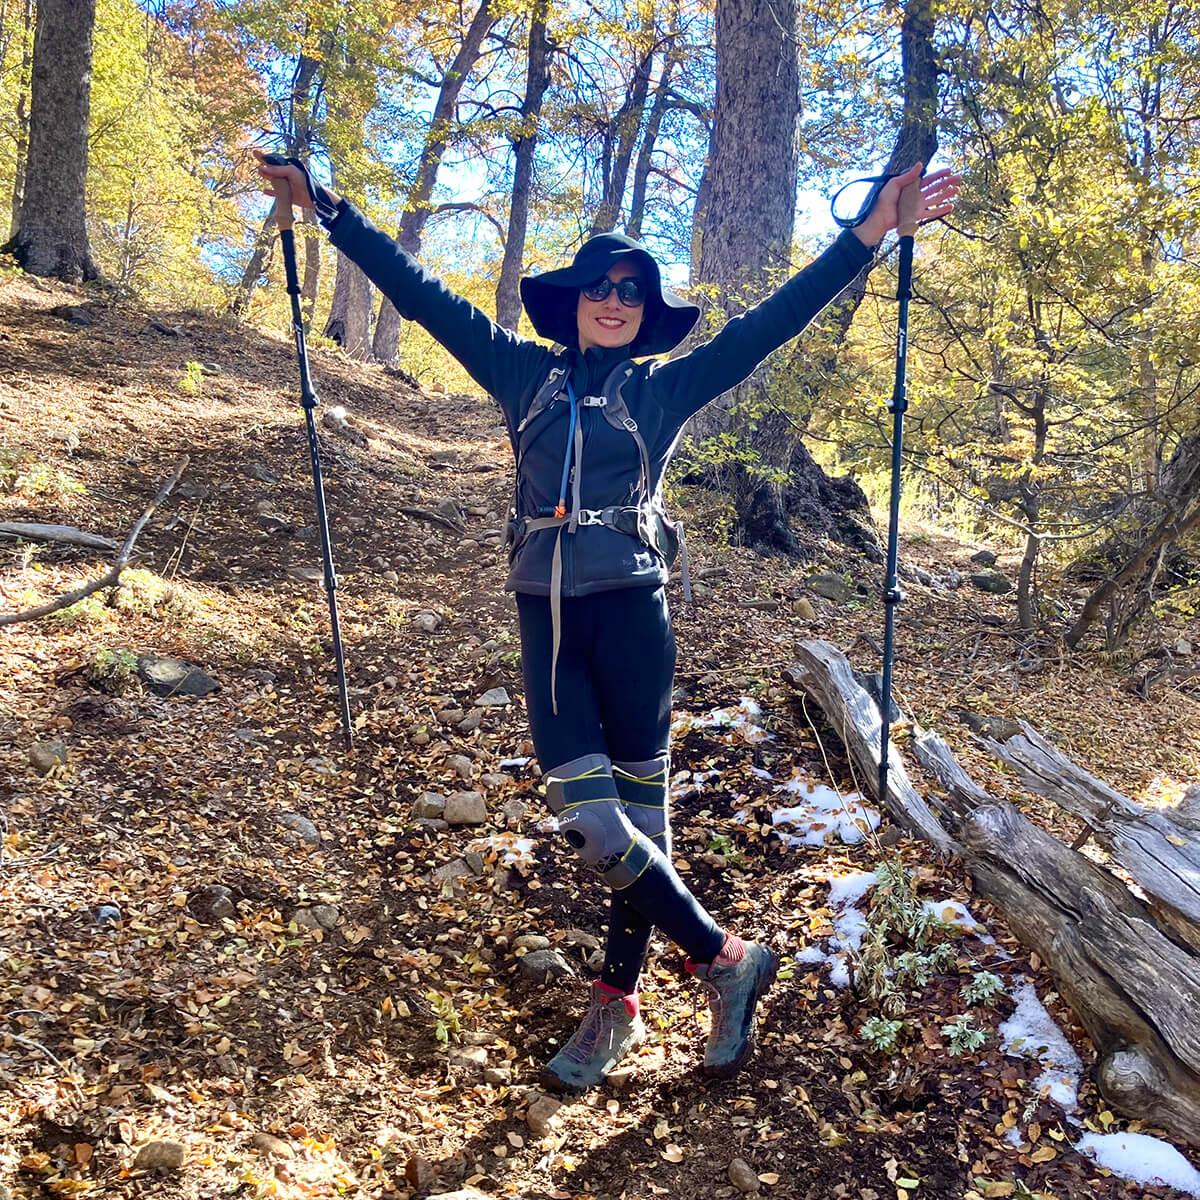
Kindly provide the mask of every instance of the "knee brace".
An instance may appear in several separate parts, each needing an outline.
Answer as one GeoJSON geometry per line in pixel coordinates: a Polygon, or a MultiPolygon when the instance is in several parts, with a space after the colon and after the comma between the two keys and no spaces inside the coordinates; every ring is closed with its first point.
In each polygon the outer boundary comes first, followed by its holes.
{"type": "Polygon", "coordinates": [[[656,853],[654,844],[626,816],[619,799],[609,760],[605,755],[594,754],[585,756],[551,770],[543,776],[548,807],[558,817],[559,829],[584,862],[598,872],[609,887],[617,891],[629,887],[650,865],[656,853]]]}
{"type": "Polygon", "coordinates": [[[630,823],[653,841],[669,858],[671,838],[668,799],[669,757],[665,755],[655,759],[638,762],[613,762],[612,773],[623,808],[630,823]]]}

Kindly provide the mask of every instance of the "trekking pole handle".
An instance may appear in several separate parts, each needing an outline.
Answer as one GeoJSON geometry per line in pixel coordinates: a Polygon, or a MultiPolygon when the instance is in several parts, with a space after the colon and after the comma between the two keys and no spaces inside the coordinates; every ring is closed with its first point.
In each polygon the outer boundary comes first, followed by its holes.
{"type": "Polygon", "coordinates": [[[918,179],[903,189],[898,199],[897,235],[901,238],[915,236],[918,226],[917,214],[920,207],[922,196],[922,180],[918,179]]]}
{"type": "Polygon", "coordinates": [[[276,223],[281,232],[286,230],[290,231],[294,224],[294,216],[292,202],[292,191],[289,183],[286,179],[275,177],[271,181],[275,194],[275,211],[276,223]]]}

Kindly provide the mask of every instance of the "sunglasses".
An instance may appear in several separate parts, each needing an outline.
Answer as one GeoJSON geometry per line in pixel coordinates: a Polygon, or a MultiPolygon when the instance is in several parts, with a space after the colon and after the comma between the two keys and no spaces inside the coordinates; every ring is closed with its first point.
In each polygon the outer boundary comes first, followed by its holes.
{"type": "Polygon", "coordinates": [[[614,289],[621,304],[628,307],[639,307],[645,302],[646,290],[644,282],[637,278],[626,278],[616,283],[606,275],[595,282],[581,288],[581,294],[590,301],[603,302],[614,289]]]}

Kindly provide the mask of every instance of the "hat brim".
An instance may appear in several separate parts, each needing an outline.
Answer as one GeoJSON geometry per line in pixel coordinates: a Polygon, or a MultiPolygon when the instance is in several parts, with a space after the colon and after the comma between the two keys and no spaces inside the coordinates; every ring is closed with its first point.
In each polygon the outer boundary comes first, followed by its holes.
{"type": "Polygon", "coordinates": [[[570,265],[520,280],[521,299],[536,332],[541,336],[569,347],[578,346],[577,306],[579,289],[599,279],[620,258],[629,258],[637,263],[648,286],[642,322],[637,335],[628,347],[631,356],[664,354],[679,345],[692,329],[701,314],[699,308],[663,286],[657,262],[648,252],[635,246],[601,247],[590,248],[585,246],[570,265]]]}

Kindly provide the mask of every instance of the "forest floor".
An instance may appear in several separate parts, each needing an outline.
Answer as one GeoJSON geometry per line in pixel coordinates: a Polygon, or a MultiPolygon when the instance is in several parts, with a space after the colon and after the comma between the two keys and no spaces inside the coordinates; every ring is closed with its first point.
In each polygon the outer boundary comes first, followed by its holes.
{"type": "MultiPolygon", "coordinates": [[[[515,621],[496,536],[508,498],[508,452],[496,410],[483,398],[440,394],[321,349],[312,355],[318,392],[350,413],[346,429],[321,432],[356,741],[349,753],[340,742],[307,454],[290,341],[198,317],[115,308],[80,326],[50,312],[78,294],[12,274],[0,278],[0,519],[64,523],[121,540],[183,454],[191,465],[137,540],[135,568],[118,594],[0,634],[0,1195],[407,1197],[471,1188],[482,1195],[609,1200],[663,1196],[959,1200],[983,1197],[1175,1197],[1186,1193],[1118,1179],[1074,1148],[1084,1131],[1154,1133],[1109,1112],[1087,1076],[1095,1055],[1052,985],[956,868],[886,825],[865,842],[792,846],[773,814],[799,795],[778,790],[795,777],[854,790],[843,749],[779,677],[798,638],[827,638],[873,672],[882,619],[877,568],[828,545],[799,565],[716,543],[717,498],[689,490],[680,498],[694,574],[720,567],[692,607],[671,587],[679,640],[676,857],[719,920],[778,949],[788,967],[763,1006],[758,1059],[734,1082],[707,1082],[698,1071],[707,1016],[672,947],[656,946],[641,995],[652,1036],[624,1078],[553,1111],[538,1088],[539,1068],[577,1022],[605,919],[597,886],[546,830],[521,702],[515,621]],[[939,965],[909,991],[897,1050],[876,1051],[859,1034],[877,1008],[859,988],[834,986],[823,962],[794,962],[795,951],[828,945],[841,917],[830,884],[899,861],[938,912],[964,904],[981,924],[938,927],[939,965]],[[1069,1114],[1050,1098],[1039,1061],[1006,1053],[998,1031],[1028,978],[1083,1061],[1077,1109],[1069,1114]],[[174,656],[199,666],[220,685],[208,698],[155,696],[127,672],[134,653],[174,656]],[[484,796],[482,825],[415,824],[413,801],[467,791],[484,796]],[[810,595],[805,580],[820,569],[843,573],[854,588],[842,604],[810,595]],[[1006,985],[996,1000],[967,1005],[960,992],[985,967],[1006,985]],[[965,1012],[987,1037],[961,1054],[943,1027],[965,1012]],[[570,976],[541,978],[522,960],[541,949],[570,976]],[[735,1156],[751,1168],[736,1189],[728,1171],[735,1156]],[[475,703],[498,687],[512,703],[475,703]]],[[[1011,597],[911,583],[899,623],[897,689],[907,710],[943,733],[977,782],[1072,840],[1077,829],[1027,794],[969,736],[964,709],[1027,720],[1100,778],[1147,803],[1169,803],[1200,774],[1200,696],[1173,689],[1141,699],[1100,652],[1035,659],[1020,649],[1011,597]]],[[[102,572],[110,553],[9,541],[0,551],[0,612],[40,604],[102,572]]],[[[905,530],[902,557],[942,579],[980,548],[925,526],[905,530]]],[[[1200,636],[1182,621],[1154,627],[1155,643],[1200,636]]]]}

